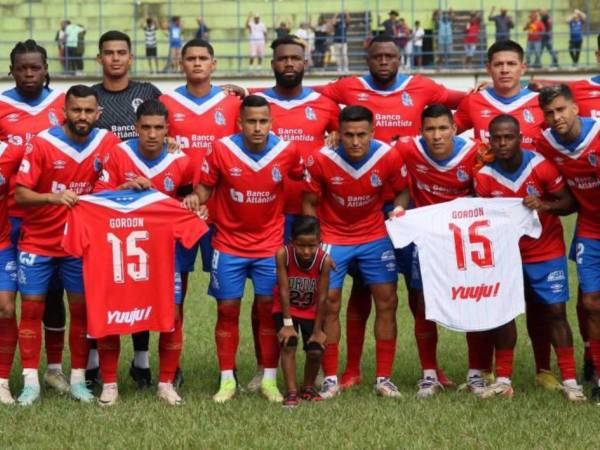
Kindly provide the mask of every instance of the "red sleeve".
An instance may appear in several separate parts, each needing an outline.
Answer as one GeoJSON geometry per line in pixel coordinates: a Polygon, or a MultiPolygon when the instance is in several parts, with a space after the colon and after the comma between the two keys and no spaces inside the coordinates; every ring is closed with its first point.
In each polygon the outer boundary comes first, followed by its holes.
{"type": "Polygon", "coordinates": [[[21,185],[30,189],[34,189],[37,185],[38,180],[45,167],[44,168],[45,160],[45,151],[43,145],[37,138],[32,141],[32,148],[29,154],[25,155],[20,165],[20,167],[16,177],[16,184],[21,185]]]}
{"type": "Polygon", "coordinates": [[[173,207],[178,208],[177,213],[169,216],[173,220],[173,230],[175,238],[185,247],[189,249],[209,230],[204,220],[200,219],[196,214],[183,208],[175,201],[173,207]]]}
{"type": "Polygon", "coordinates": [[[291,179],[298,181],[302,181],[305,177],[305,168],[304,161],[301,150],[297,146],[293,144],[288,144],[293,147],[289,149],[294,156],[292,160],[292,165],[288,174],[291,179]]]}
{"type": "Polygon", "coordinates": [[[85,220],[83,220],[79,213],[85,207],[81,205],[77,205],[70,209],[69,209],[62,242],[63,249],[69,254],[76,257],[82,257],[89,244],[89,241],[85,224],[85,220]]]}
{"type": "Polygon", "coordinates": [[[4,174],[8,179],[16,174],[19,167],[24,156],[26,146],[17,146],[10,144],[5,149],[0,158],[0,162],[5,170],[4,174]]]}
{"type": "Polygon", "coordinates": [[[340,107],[336,103],[332,101],[330,107],[331,105],[331,110],[328,123],[327,130],[329,132],[334,131],[338,131],[339,127],[339,121],[340,107]]]}
{"type": "Polygon", "coordinates": [[[394,192],[396,194],[404,190],[408,187],[407,174],[407,168],[401,156],[399,151],[393,149],[390,153],[390,165],[391,169],[389,177],[388,182],[390,186],[394,192]]]}
{"type": "Polygon", "coordinates": [[[218,143],[209,154],[207,154],[202,164],[197,176],[197,183],[193,184],[201,184],[212,187],[216,185],[219,179],[219,175],[220,171],[218,154],[220,153],[220,149],[218,143]]]}
{"type": "Polygon", "coordinates": [[[458,129],[459,134],[474,127],[470,116],[469,103],[470,96],[468,95],[463,98],[454,114],[454,119],[458,129]]]}
{"type": "Polygon", "coordinates": [[[320,156],[315,156],[313,160],[312,164],[307,164],[307,168],[306,175],[304,180],[304,184],[303,191],[309,192],[319,195],[321,192],[321,187],[322,173],[320,165],[320,156]]]}
{"type": "Polygon", "coordinates": [[[198,178],[200,174],[197,174],[199,168],[193,164],[192,159],[188,157],[182,158],[181,162],[182,172],[182,176],[181,185],[183,186],[193,184],[195,184],[195,182],[198,178]]]}
{"type": "Polygon", "coordinates": [[[460,103],[467,95],[465,92],[448,89],[446,89],[447,95],[444,105],[452,109],[456,109],[460,103]]]}
{"type": "Polygon", "coordinates": [[[476,196],[481,197],[490,197],[491,195],[488,184],[486,180],[484,175],[477,175],[474,179],[474,189],[476,196]]]}
{"type": "Polygon", "coordinates": [[[543,172],[543,182],[544,188],[547,192],[552,193],[558,191],[562,189],[566,186],[564,179],[558,170],[552,162],[548,160],[545,160],[540,167],[543,172]]]}
{"type": "Polygon", "coordinates": [[[116,152],[111,149],[105,156],[103,160],[103,166],[101,174],[94,186],[93,193],[107,190],[114,190],[119,186],[118,179],[119,173],[116,152]]]}
{"type": "Polygon", "coordinates": [[[344,95],[343,78],[332,82],[324,86],[313,87],[316,91],[329,98],[338,104],[343,103],[344,95]]]}

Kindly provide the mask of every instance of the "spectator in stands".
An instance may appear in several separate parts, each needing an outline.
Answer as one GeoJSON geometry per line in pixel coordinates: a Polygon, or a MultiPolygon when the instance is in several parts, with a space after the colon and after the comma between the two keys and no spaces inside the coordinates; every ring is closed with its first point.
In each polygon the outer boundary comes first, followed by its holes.
{"type": "Polygon", "coordinates": [[[314,48],[314,44],[315,36],[311,26],[308,22],[302,22],[299,29],[295,33],[297,37],[301,39],[304,43],[305,53],[305,58],[307,62],[307,67],[313,67],[312,52],[314,48]]]}
{"type": "Polygon", "coordinates": [[[206,41],[209,41],[210,37],[209,38],[210,29],[206,24],[203,18],[204,17],[199,17],[195,20],[197,20],[197,24],[198,26],[195,37],[198,39],[202,39],[206,41]]]}
{"type": "Polygon", "coordinates": [[[442,66],[446,67],[448,64],[448,60],[452,50],[453,38],[453,24],[454,14],[451,8],[449,11],[437,11],[437,31],[438,53],[438,58],[437,62],[438,66],[442,66]]]}
{"type": "Polygon", "coordinates": [[[552,33],[553,29],[553,23],[551,18],[547,10],[540,10],[540,19],[544,26],[544,30],[541,36],[541,48],[540,53],[541,55],[546,48],[551,55],[552,61],[552,67],[558,67],[558,58],[556,50],[553,49],[553,37],[552,33]]]}
{"type": "Polygon", "coordinates": [[[60,27],[55,36],[55,41],[57,45],[58,49],[58,54],[60,63],[63,68],[63,73],[66,69],[65,60],[65,42],[66,40],[65,29],[69,22],[69,21],[63,19],[60,23],[60,27]]]}
{"type": "Polygon", "coordinates": [[[315,46],[313,56],[314,67],[320,68],[324,67],[325,63],[325,56],[328,52],[328,38],[331,34],[331,24],[327,21],[323,15],[319,15],[318,24],[316,28],[314,33],[315,37],[315,46]]]}
{"type": "Polygon", "coordinates": [[[540,19],[539,12],[536,10],[532,10],[529,15],[529,20],[525,26],[523,31],[527,31],[527,43],[526,62],[528,66],[530,65],[532,56],[534,56],[534,62],[532,67],[537,68],[541,68],[541,52],[542,38],[545,28],[543,23],[540,19]]]}
{"type": "Polygon", "coordinates": [[[381,26],[383,27],[383,34],[389,37],[395,37],[396,35],[397,20],[399,15],[397,11],[391,10],[389,13],[389,18],[382,22],[381,26]]]}
{"type": "Polygon", "coordinates": [[[157,46],[157,31],[158,27],[156,22],[152,17],[146,18],[143,26],[146,57],[150,73],[158,73],[159,69],[158,67],[157,46]],[[153,62],[155,67],[153,70],[153,62]]]}
{"type": "Polygon", "coordinates": [[[420,21],[415,21],[413,34],[412,35],[412,41],[414,60],[414,65],[417,67],[422,67],[423,43],[423,39],[425,35],[425,31],[421,25],[420,21]]]}
{"type": "Polygon", "coordinates": [[[494,22],[496,30],[495,33],[495,41],[510,40],[510,30],[514,27],[514,23],[511,17],[506,13],[508,13],[507,9],[503,8],[500,10],[500,14],[494,15],[496,8],[495,6],[492,6],[488,20],[494,22]]]}
{"type": "Polygon", "coordinates": [[[256,69],[259,70],[262,68],[262,62],[265,51],[265,45],[267,29],[265,25],[261,20],[259,15],[257,14],[250,13],[246,25],[249,35],[249,61],[250,69],[254,71],[254,60],[257,59],[257,64],[256,69]]]}
{"type": "Polygon", "coordinates": [[[178,16],[173,16],[168,26],[169,51],[170,65],[170,72],[180,72],[181,50],[183,43],[183,35],[181,18],[178,16]]]}
{"type": "Polygon", "coordinates": [[[282,21],[279,26],[275,29],[276,39],[280,39],[289,35],[290,33],[290,28],[286,22],[282,21]]]}
{"type": "Polygon", "coordinates": [[[85,35],[85,29],[80,25],[72,23],[68,20],[68,24],[65,28],[65,58],[67,70],[72,73],[80,73],[83,69],[83,62],[82,58],[83,54],[83,49],[80,42],[80,35],[85,35]]]}
{"type": "Polygon", "coordinates": [[[574,67],[578,65],[583,39],[583,27],[587,18],[586,14],[576,8],[571,15],[566,19],[569,26],[569,51],[574,67]]]}
{"type": "Polygon", "coordinates": [[[464,34],[465,54],[465,66],[472,66],[474,56],[476,51],[480,36],[481,26],[481,18],[477,12],[471,12],[469,23],[466,26],[464,34]]]}
{"type": "Polygon", "coordinates": [[[399,49],[401,65],[407,65],[407,46],[411,36],[411,31],[404,18],[400,18],[397,24],[396,29],[395,42],[399,49]]]}
{"type": "Polygon", "coordinates": [[[345,12],[335,14],[332,21],[334,30],[333,41],[333,50],[337,67],[337,73],[346,73],[349,69],[347,31],[351,19],[348,11],[343,11],[345,12]]]}

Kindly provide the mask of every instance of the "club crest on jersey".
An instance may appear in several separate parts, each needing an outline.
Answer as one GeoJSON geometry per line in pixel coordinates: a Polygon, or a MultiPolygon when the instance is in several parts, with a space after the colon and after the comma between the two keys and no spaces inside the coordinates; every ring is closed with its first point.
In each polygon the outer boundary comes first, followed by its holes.
{"type": "Polygon", "coordinates": [[[48,114],[48,118],[50,123],[52,126],[56,126],[60,125],[60,122],[56,113],[54,110],[50,110],[48,114]]]}
{"type": "Polygon", "coordinates": [[[93,162],[93,165],[94,171],[99,172],[102,170],[103,165],[100,156],[96,156],[93,162]]]}
{"type": "Polygon", "coordinates": [[[282,175],[278,167],[273,167],[271,172],[273,181],[278,183],[282,181],[282,175]]]}
{"type": "Polygon", "coordinates": [[[401,96],[401,100],[403,105],[407,107],[410,107],[414,105],[413,102],[412,98],[409,93],[405,92],[403,92],[401,96]]]}
{"type": "Polygon", "coordinates": [[[217,125],[222,125],[222,126],[226,124],[226,122],[224,114],[220,111],[216,110],[214,114],[214,120],[217,125]]]}
{"type": "Polygon", "coordinates": [[[456,175],[458,180],[462,182],[465,182],[469,180],[469,176],[467,172],[461,167],[460,166],[457,170],[456,175]]]}
{"type": "Polygon", "coordinates": [[[526,188],[526,191],[527,195],[532,196],[540,196],[540,193],[533,184],[528,184],[526,188]]]}
{"type": "Polygon", "coordinates": [[[134,111],[135,112],[136,112],[138,108],[144,101],[144,100],[140,98],[136,98],[132,100],[131,105],[134,111]]]}
{"type": "Polygon", "coordinates": [[[168,175],[164,178],[163,185],[164,185],[164,189],[168,192],[170,192],[174,191],[175,187],[175,184],[172,178],[168,175]]]}
{"type": "Polygon", "coordinates": [[[382,182],[380,178],[377,173],[373,172],[370,177],[370,181],[372,186],[374,187],[378,187],[382,185],[382,182]]]}
{"type": "Polygon", "coordinates": [[[529,109],[525,109],[523,112],[523,119],[528,123],[534,123],[535,120],[533,115],[529,109]]]}
{"type": "Polygon", "coordinates": [[[596,167],[597,167],[597,156],[595,153],[592,153],[588,154],[588,160],[591,166],[596,167]]]}
{"type": "Polygon", "coordinates": [[[305,109],[305,115],[307,120],[313,121],[317,120],[317,117],[312,107],[308,106],[305,109]]]}

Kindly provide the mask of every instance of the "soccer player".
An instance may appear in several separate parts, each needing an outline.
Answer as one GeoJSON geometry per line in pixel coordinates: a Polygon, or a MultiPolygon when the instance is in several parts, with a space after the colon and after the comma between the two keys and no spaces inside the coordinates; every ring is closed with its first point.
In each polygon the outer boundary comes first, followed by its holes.
{"type": "MultiPolygon", "coordinates": [[[[30,39],[16,44],[10,54],[10,73],[15,81],[15,87],[0,94],[0,141],[8,142],[24,150],[30,146],[29,142],[35,134],[52,126],[59,125],[63,119],[64,94],[49,87],[50,77],[48,71],[46,49],[30,39]]],[[[62,296],[62,289],[54,280],[47,296],[44,317],[45,347],[47,358],[47,369],[44,375],[45,384],[62,393],[66,393],[69,389],[68,380],[62,370],[62,356],[64,344],[65,312],[62,296]]],[[[15,177],[11,177],[8,204],[11,227],[11,239],[15,249],[18,241],[23,211],[14,201],[15,177]]],[[[17,322],[13,319],[2,331],[11,340],[17,337],[17,322]]],[[[7,356],[12,362],[11,350],[7,348],[7,356]]],[[[3,369],[10,372],[10,367],[3,369]]],[[[8,317],[11,311],[6,311],[8,317]]]]}
{"type": "Polygon", "coordinates": [[[50,279],[56,267],[68,295],[70,316],[69,342],[71,357],[70,393],[74,398],[86,402],[92,401],[94,397],[85,385],[85,369],[88,350],[86,335],[86,315],[81,260],[67,256],[60,244],[68,208],[77,203],[78,195],[89,193],[99,175],[104,154],[119,141],[113,133],[93,127],[100,113],[96,95],[88,86],[76,85],[68,89],[65,100],[65,121],[63,125],[51,128],[39,134],[30,141],[32,149],[24,158],[16,178],[17,186],[15,192],[17,203],[26,207],[19,244],[19,290],[22,298],[19,331],[19,344],[24,376],[24,388],[17,401],[22,405],[30,405],[40,398],[38,374],[41,340],[41,323],[44,312],[44,302],[50,279]]]}
{"type": "MultiPolygon", "coordinates": [[[[166,107],[159,100],[147,100],[139,106],[136,112],[136,132],[139,137],[127,141],[109,150],[101,177],[95,185],[95,191],[132,189],[143,190],[152,188],[172,197],[176,197],[177,190],[180,186],[193,183],[193,170],[186,155],[182,152],[168,153],[166,139],[168,131],[168,113],[166,107]]],[[[184,402],[173,387],[175,372],[178,367],[183,341],[182,329],[181,286],[176,287],[176,301],[179,309],[173,332],[160,334],[159,345],[160,370],[158,388],[158,397],[171,405],[179,405],[184,402]]],[[[99,399],[100,405],[107,406],[115,404],[118,397],[117,372],[120,344],[120,336],[109,336],[98,341],[98,347],[103,384],[103,389],[99,399]]],[[[194,195],[190,199],[198,199],[194,195]]]]}
{"type": "Polygon", "coordinates": [[[375,301],[376,375],[375,391],[379,395],[390,397],[399,397],[399,391],[390,379],[396,348],[396,319],[397,299],[396,288],[397,272],[393,247],[387,235],[381,210],[384,202],[383,190],[386,185],[396,194],[403,193],[406,187],[406,170],[398,153],[385,143],[373,139],[374,127],[373,113],[363,106],[353,105],[341,110],[339,131],[341,143],[335,150],[325,146],[311,161],[307,161],[310,177],[303,203],[304,214],[319,215],[324,245],[336,265],[336,270],[331,273],[326,305],[325,328],[327,343],[323,358],[324,381],[322,385],[321,396],[326,399],[334,397],[340,390],[337,377],[338,359],[338,346],[340,335],[339,315],[343,282],[351,264],[356,264],[375,301]]]}
{"type": "MultiPolygon", "coordinates": [[[[579,205],[575,236],[576,263],[580,289],[582,294],[582,302],[587,313],[591,355],[596,373],[600,373],[600,223],[600,205],[598,201],[600,190],[597,149],[600,142],[600,127],[597,120],[578,116],[578,107],[574,100],[571,90],[565,85],[557,85],[541,89],[539,101],[544,113],[544,118],[549,127],[543,131],[543,137],[538,144],[537,151],[555,163],[559,171],[564,177],[579,205]]],[[[591,399],[600,405],[600,384],[592,389],[591,399]]]]}
{"type": "MultiPolygon", "coordinates": [[[[576,211],[577,204],[555,166],[537,153],[521,149],[521,138],[518,121],[511,115],[502,114],[493,119],[490,125],[490,142],[495,161],[486,164],[475,176],[476,194],[481,197],[522,197],[525,206],[538,211],[542,227],[542,233],[538,240],[525,236],[519,241],[523,265],[526,303],[536,302],[543,305],[563,382],[562,391],[569,401],[576,402],[585,400],[581,386],[577,385],[572,334],[566,315],[566,303],[569,297],[568,286],[568,271],[562,227],[558,215],[567,215],[576,211]]],[[[487,387],[480,395],[484,398],[497,395],[512,396],[513,392],[510,380],[516,331],[513,321],[495,331],[496,355],[496,382],[487,387]]]]}
{"type": "Polygon", "coordinates": [[[314,385],[319,369],[322,352],[326,337],[322,329],[323,310],[328,290],[331,259],[320,247],[320,232],[318,219],[310,216],[300,216],[293,222],[290,243],[278,250],[276,256],[278,284],[275,288],[274,295],[273,315],[279,340],[282,347],[281,356],[281,364],[288,391],[283,402],[284,407],[298,406],[299,398],[310,401],[322,400],[314,385]],[[303,386],[299,397],[297,392],[295,356],[299,330],[302,334],[306,356],[303,386]]]}
{"type": "Polygon", "coordinates": [[[219,140],[202,165],[199,185],[195,188],[201,204],[206,204],[210,196],[214,194],[214,206],[209,212],[215,222],[216,230],[213,240],[214,251],[212,261],[209,294],[217,299],[217,323],[214,331],[221,374],[220,388],[213,398],[217,402],[226,402],[234,397],[236,390],[234,375],[235,361],[239,339],[239,327],[240,301],[244,291],[245,278],[250,277],[253,282],[257,309],[259,342],[264,371],[261,387],[261,393],[271,401],[281,402],[282,398],[276,383],[278,356],[278,344],[272,314],[273,289],[276,282],[275,265],[275,253],[283,243],[284,205],[283,180],[288,175],[300,180],[305,170],[295,144],[283,141],[271,133],[271,116],[268,102],[262,97],[251,95],[242,101],[238,123],[242,132],[219,140]]]}
{"type": "MultiPolygon", "coordinates": [[[[410,196],[413,206],[420,207],[450,201],[456,198],[471,195],[474,169],[480,144],[473,140],[456,136],[456,126],[450,108],[440,104],[431,104],[423,111],[421,117],[421,136],[413,138],[401,137],[395,146],[406,164],[409,178],[410,196]]],[[[415,319],[414,332],[424,377],[419,382],[418,398],[425,398],[439,393],[444,387],[438,378],[437,351],[437,327],[435,323],[425,319],[425,309],[422,284],[420,274],[418,256],[415,249],[413,256],[410,284],[415,300],[410,302],[411,310],[415,319]]],[[[481,373],[468,379],[468,384],[472,389],[482,384],[481,373]]]]}
{"type": "MultiPolygon", "coordinates": [[[[520,81],[527,68],[523,60],[523,49],[518,43],[509,40],[497,42],[490,46],[487,53],[486,69],[492,80],[492,86],[467,95],[460,103],[455,114],[455,119],[459,133],[472,128],[476,137],[485,142],[488,142],[489,124],[494,117],[500,114],[510,114],[518,120],[523,138],[521,144],[524,149],[535,150],[535,139],[539,135],[543,121],[543,114],[538,104],[538,94],[526,88],[521,88],[520,81]]],[[[550,370],[550,361],[551,341],[542,305],[535,303],[528,303],[527,325],[533,348],[536,366],[536,383],[548,389],[560,389],[560,384],[550,370]]],[[[469,333],[470,347],[470,369],[490,371],[493,356],[492,343],[481,341],[484,336],[469,333]]]]}
{"type": "MultiPolygon", "coordinates": [[[[102,82],[92,86],[98,97],[99,104],[102,109],[102,113],[95,126],[112,131],[122,140],[138,137],[135,130],[136,110],[144,101],[158,98],[162,92],[151,83],[132,81],[129,77],[129,70],[134,56],[131,51],[131,41],[128,35],[119,31],[111,30],[102,34],[99,40],[97,60],[102,68],[102,82]]],[[[130,374],[140,388],[149,387],[152,383],[148,354],[149,338],[149,333],[143,333],[133,334],[134,359],[131,364],[130,374]]],[[[96,349],[92,348],[88,360],[86,378],[92,385],[98,384],[98,355],[96,349]]]]}

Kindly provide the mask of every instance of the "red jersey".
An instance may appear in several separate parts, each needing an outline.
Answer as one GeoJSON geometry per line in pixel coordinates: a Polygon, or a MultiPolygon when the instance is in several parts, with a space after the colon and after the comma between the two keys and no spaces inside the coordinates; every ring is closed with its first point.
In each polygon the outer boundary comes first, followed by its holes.
{"type": "Polygon", "coordinates": [[[168,121],[169,125],[169,135],[174,137],[180,145],[182,149],[191,159],[193,165],[200,167],[207,151],[213,148],[213,144],[221,138],[231,135],[238,130],[237,119],[239,115],[241,100],[236,96],[226,94],[221,88],[213,86],[210,93],[203,97],[198,98],[190,94],[185,86],[181,86],[170,93],[162,94],[159,99],[166,105],[169,113],[168,121]]]}
{"type": "MultiPolygon", "coordinates": [[[[338,129],[339,106],[329,98],[305,87],[300,96],[293,98],[280,97],[271,89],[257,94],[267,99],[271,107],[272,125],[273,132],[283,140],[296,142],[302,154],[304,160],[324,146],[325,133],[338,129]]],[[[302,214],[302,195],[303,183],[286,177],[284,183],[285,204],[284,209],[285,214],[302,214]]]]}
{"type": "Polygon", "coordinates": [[[472,186],[473,171],[476,163],[479,142],[457,136],[454,140],[454,147],[452,155],[445,160],[439,161],[432,158],[427,150],[425,142],[421,136],[410,139],[406,144],[404,137],[395,145],[407,167],[411,195],[411,199],[416,207],[440,203],[471,195],[473,191],[472,186]]]}
{"type": "MultiPolygon", "coordinates": [[[[544,200],[551,200],[555,197],[552,194],[565,187],[564,179],[553,164],[535,152],[523,151],[523,160],[521,166],[514,172],[510,173],[503,170],[497,162],[484,165],[475,176],[475,189],[478,196],[483,197],[513,197],[524,198],[528,196],[537,196],[544,200]]],[[[549,260],[564,256],[565,252],[562,227],[559,217],[543,212],[538,212],[539,218],[542,225],[542,233],[538,240],[525,235],[519,242],[523,263],[535,263],[549,260]]]]}
{"type": "Polygon", "coordinates": [[[577,220],[576,235],[583,238],[600,239],[600,183],[598,161],[600,150],[600,121],[588,118],[581,118],[582,124],[582,131],[579,138],[571,144],[561,144],[550,128],[543,131],[543,139],[540,139],[537,146],[538,152],[554,163],[565,179],[571,191],[579,204],[579,208],[577,220]]]}
{"type": "MultiPolygon", "coordinates": [[[[57,193],[67,188],[80,195],[90,193],[101,172],[104,156],[112,147],[118,144],[119,140],[114,134],[105,130],[93,129],[85,142],[79,145],[69,141],[60,127],[55,127],[40,133],[31,140],[32,151],[25,155],[16,178],[16,183],[39,193],[57,193]]],[[[68,210],[67,206],[53,205],[45,205],[34,207],[26,207],[21,230],[19,249],[23,251],[46,256],[62,257],[67,255],[60,245],[68,210]]]]}
{"type": "Polygon", "coordinates": [[[8,208],[9,182],[14,176],[21,162],[24,152],[25,146],[20,146],[10,145],[0,141],[0,249],[5,249],[11,245],[10,237],[11,227],[8,217],[8,208]]]}
{"type": "Polygon", "coordinates": [[[475,137],[484,142],[489,142],[489,124],[493,118],[501,114],[509,114],[519,121],[521,133],[523,137],[522,147],[529,150],[535,150],[535,140],[539,135],[544,122],[543,113],[538,102],[538,93],[525,89],[515,96],[509,99],[500,98],[491,87],[468,95],[460,103],[454,115],[455,121],[460,132],[473,128],[475,137]]]}
{"type": "Polygon", "coordinates": [[[600,76],[596,76],[589,79],[579,80],[568,84],[571,89],[575,100],[579,107],[579,115],[585,117],[600,118],[600,76]]]}
{"type": "Polygon", "coordinates": [[[374,138],[389,143],[395,140],[400,136],[414,136],[420,132],[421,122],[420,116],[422,111],[427,105],[435,103],[443,103],[447,101],[448,93],[445,87],[424,76],[418,75],[410,76],[398,74],[395,83],[386,90],[379,90],[370,75],[359,77],[350,77],[342,78],[325,86],[322,90],[323,94],[340,104],[349,105],[360,105],[366,107],[372,111],[374,116],[374,138]]]}
{"type": "Polygon", "coordinates": [[[390,186],[395,194],[406,188],[406,168],[398,152],[388,145],[380,141],[373,140],[367,156],[357,164],[348,161],[342,148],[334,149],[323,147],[312,161],[307,162],[310,177],[306,189],[312,192],[321,192],[319,211],[323,243],[339,245],[348,245],[363,244],[387,237],[387,233],[382,212],[384,186],[390,186]]]}
{"type": "MultiPolygon", "coordinates": [[[[314,320],[317,312],[317,305],[319,296],[318,287],[320,277],[324,261],[327,255],[320,247],[308,269],[303,269],[299,264],[296,257],[295,251],[292,245],[288,244],[285,248],[287,274],[288,278],[289,289],[290,315],[297,318],[314,320]]],[[[274,288],[273,308],[272,313],[282,313],[279,292],[279,286],[276,284],[274,288]]]]}
{"type": "Polygon", "coordinates": [[[119,191],[108,191],[93,195],[82,196],[76,206],[69,211],[62,245],[67,253],[83,259],[83,274],[86,294],[88,333],[93,339],[109,335],[128,334],[146,330],[165,332],[173,330],[175,315],[174,303],[175,267],[175,240],[179,240],[185,247],[192,247],[202,235],[207,232],[207,225],[193,213],[182,208],[179,202],[154,190],[142,191],[123,190],[119,191]]]}
{"type": "Polygon", "coordinates": [[[216,250],[243,257],[272,257],[283,242],[284,223],[283,206],[284,202],[282,177],[288,175],[300,180],[304,170],[301,155],[294,143],[283,141],[270,133],[266,148],[259,153],[252,153],[245,148],[241,133],[216,141],[213,151],[209,152],[202,166],[199,183],[213,188],[213,207],[210,214],[216,226],[216,231],[212,243],[216,250]]]}
{"type": "Polygon", "coordinates": [[[189,158],[182,152],[169,153],[165,148],[158,158],[149,161],[139,152],[139,139],[132,139],[110,149],[106,155],[103,164],[102,174],[96,183],[93,191],[113,190],[124,183],[135,180],[139,176],[144,177],[151,181],[152,188],[172,197],[176,196],[177,189],[181,186],[191,184],[194,178],[189,158]]]}

